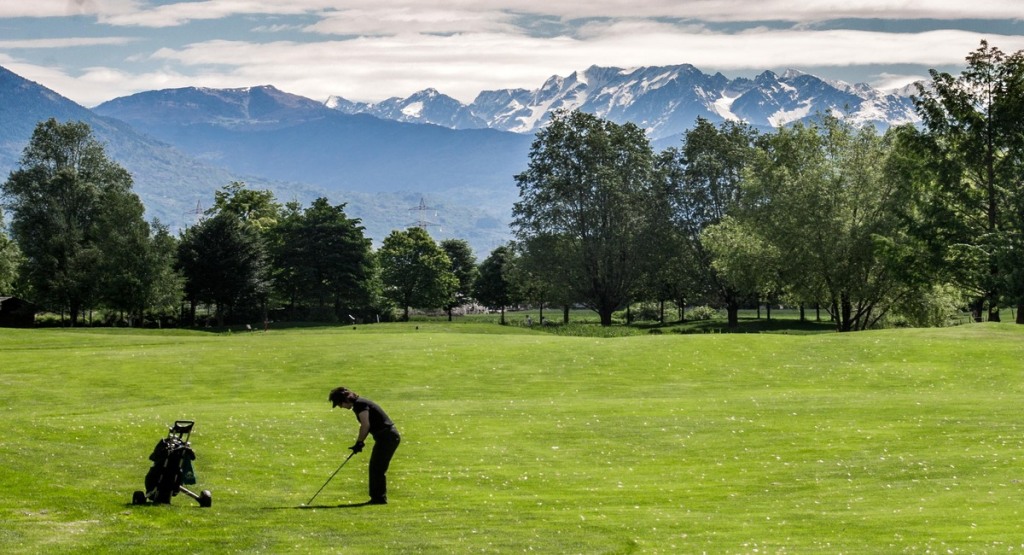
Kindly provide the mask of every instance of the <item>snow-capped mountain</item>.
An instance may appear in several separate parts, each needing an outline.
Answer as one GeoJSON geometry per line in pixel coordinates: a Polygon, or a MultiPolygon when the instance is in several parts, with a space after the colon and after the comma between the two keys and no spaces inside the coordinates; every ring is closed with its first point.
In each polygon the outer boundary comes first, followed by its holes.
{"type": "Polygon", "coordinates": [[[330,108],[349,114],[366,113],[384,119],[410,123],[423,123],[434,124],[455,129],[480,129],[488,127],[487,122],[473,114],[469,108],[453,98],[442,94],[431,87],[404,99],[393,97],[376,104],[355,103],[337,96],[330,97],[325,104],[330,108]]]}
{"type": "Polygon", "coordinates": [[[430,88],[404,99],[392,98],[376,104],[356,103],[334,96],[327,103],[328,107],[348,113],[366,113],[386,119],[440,125],[457,129],[485,127],[520,133],[534,134],[556,109],[579,109],[619,123],[632,122],[645,129],[653,140],[677,135],[691,128],[698,116],[715,122],[730,120],[744,121],[758,127],[775,128],[829,111],[856,124],[873,124],[882,128],[918,120],[910,96],[912,88],[886,93],[865,85],[826,80],[791,69],[780,76],[768,70],[753,79],[740,78],[730,79],[719,73],[710,76],[690,64],[673,66],[626,69],[594,66],[566,77],[552,76],[537,89],[507,89],[481,92],[471,104],[465,105],[430,88]]]}

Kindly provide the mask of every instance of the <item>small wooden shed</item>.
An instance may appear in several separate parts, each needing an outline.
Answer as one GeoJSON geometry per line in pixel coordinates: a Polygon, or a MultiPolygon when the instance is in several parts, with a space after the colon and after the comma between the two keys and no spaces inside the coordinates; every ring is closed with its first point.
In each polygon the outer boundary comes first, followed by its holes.
{"type": "Polygon", "coordinates": [[[0,327],[10,327],[25,328],[34,326],[34,320],[38,307],[34,304],[23,299],[15,297],[4,297],[0,296],[0,327]]]}

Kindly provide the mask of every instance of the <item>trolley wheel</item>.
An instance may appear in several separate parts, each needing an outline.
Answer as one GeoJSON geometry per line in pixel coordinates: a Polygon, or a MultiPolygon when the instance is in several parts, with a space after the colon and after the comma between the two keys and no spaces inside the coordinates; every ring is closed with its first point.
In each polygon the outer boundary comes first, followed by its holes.
{"type": "Polygon", "coordinates": [[[138,490],[133,493],[132,500],[132,505],[142,505],[146,504],[147,500],[145,493],[138,490]]]}
{"type": "Polygon", "coordinates": [[[212,507],[212,493],[208,490],[203,490],[200,494],[198,501],[201,507],[212,507]]]}

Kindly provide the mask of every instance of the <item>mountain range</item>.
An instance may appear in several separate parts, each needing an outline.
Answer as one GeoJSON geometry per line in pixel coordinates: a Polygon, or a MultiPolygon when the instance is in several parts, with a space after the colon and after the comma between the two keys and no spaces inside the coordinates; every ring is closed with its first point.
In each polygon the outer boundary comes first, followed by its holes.
{"type": "Polygon", "coordinates": [[[884,92],[866,85],[829,81],[795,70],[779,75],[767,70],[753,79],[728,79],[720,73],[709,75],[689,64],[665,67],[643,67],[635,69],[606,68],[594,66],[566,77],[552,76],[538,90],[510,89],[481,92],[472,103],[466,105],[433,89],[426,89],[407,98],[391,98],[375,104],[352,102],[337,96],[328,98],[326,106],[348,114],[364,113],[385,119],[414,123],[429,123],[457,129],[489,128],[518,133],[535,134],[557,109],[578,109],[618,123],[632,122],[643,128],[655,143],[678,139],[700,117],[716,122],[727,120],[742,121],[762,129],[773,129],[829,110],[858,125],[871,124],[883,128],[896,124],[915,123],[919,120],[910,97],[913,88],[884,92]]]}
{"type": "Polygon", "coordinates": [[[377,103],[353,102],[335,95],[322,102],[281,91],[269,85],[235,89],[184,88],[143,92],[105,102],[89,110],[0,66],[0,176],[14,169],[36,123],[47,118],[85,121],[107,146],[108,155],[131,172],[148,213],[177,230],[195,221],[198,209],[213,202],[213,192],[232,181],[243,181],[252,187],[272,190],[281,202],[298,201],[305,205],[318,196],[347,205],[347,214],[360,218],[376,245],[392,230],[422,224],[437,238],[466,238],[480,258],[508,239],[511,208],[518,196],[513,176],[526,168],[531,141],[555,109],[580,109],[618,123],[633,122],[646,130],[656,150],[676,145],[699,116],[714,122],[736,119],[767,130],[830,111],[857,124],[885,126],[918,121],[908,91],[878,91],[864,84],[850,85],[791,70],[781,75],[766,71],[752,79],[708,75],[689,65],[632,69],[592,67],[565,77],[553,76],[538,88],[483,91],[469,105],[431,89],[377,103]]]}

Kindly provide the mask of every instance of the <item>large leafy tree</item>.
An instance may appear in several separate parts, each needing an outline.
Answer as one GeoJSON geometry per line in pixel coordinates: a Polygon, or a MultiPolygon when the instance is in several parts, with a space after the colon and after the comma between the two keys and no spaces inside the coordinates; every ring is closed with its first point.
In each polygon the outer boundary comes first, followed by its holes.
{"type": "Polygon", "coordinates": [[[17,281],[19,273],[19,268],[22,258],[20,250],[15,242],[9,238],[4,231],[3,220],[3,214],[0,210],[0,296],[8,296],[15,293],[15,285],[17,281]]]}
{"type": "Polygon", "coordinates": [[[273,229],[273,257],[276,275],[275,287],[293,308],[300,304],[323,309],[329,306],[334,318],[345,322],[350,315],[363,313],[370,304],[368,286],[371,270],[371,241],[364,236],[361,220],[347,217],[344,204],[332,206],[325,198],[318,198],[304,211],[296,209],[287,213],[273,229]]]}
{"type": "Polygon", "coordinates": [[[473,286],[474,297],[483,305],[493,308],[498,308],[500,312],[500,324],[505,325],[505,309],[514,301],[515,293],[512,278],[510,273],[514,265],[514,251],[507,246],[499,246],[493,250],[485,260],[480,264],[479,273],[473,286]]]}
{"type": "Polygon", "coordinates": [[[83,310],[92,307],[98,301],[100,272],[104,255],[101,243],[120,228],[138,226],[142,218],[139,199],[132,191],[132,178],[126,170],[107,158],[102,145],[94,138],[88,125],[82,122],[63,123],[50,119],[37,125],[20,161],[20,167],[12,173],[2,188],[12,215],[12,234],[25,258],[22,270],[35,301],[55,311],[68,312],[71,325],[76,325],[83,310]],[[112,217],[113,213],[121,214],[127,219],[112,217]]]}
{"type": "Polygon", "coordinates": [[[514,243],[507,246],[510,262],[503,273],[503,277],[509,279],[513,292],[512,297],[536,305],[539,309],[540,320],[544,321],[544,306],[561,306],[563,310],[563,322],[568,324],[570,306],[575,303],[574,288],[559,273],[557,262],[562,258],[563,249],[568,247],[571,243],[556,235],[546,235],[533,238],[526,243],[514,243]]]}
{"type": "Polygon", "coordinates": [[[1024,140],[1020,129],[1024,108],[1024,53],[1007,54],[983,41],[967,58],[968,67],[957,77],[933,70],[930,84],[921,84],[915,102],[925,127],[920,145],[932,171],[921,190],[919,215],[925,223],[920,228],[933,251],[959,285],[975,293],[972,311],[979,319],[987,305],[989,320],[998,320],[1002,291],[1006,285],[1005,274],[1013,268],[1004,266],[1017,258],[1010,250],[1014,245],[1012,230],[1019,229],[1019,215],[1014,206],[1021,194],[1024,165],[1024,140]]]}
{"type": "Polygon", "coordinates": [[[550,123],[537,134],[530,151],[528,168],[516,177],[521,199],[513,207],[513,229],[518,240],[529,248],[534,245],[558,243],[562,255],[553,261],[555,273],[581,302],[599,314],[602,325],[611,325],[612,312],[626,305],[639,288],[652,252],[658,247],[651,232],[664,224],[651,218],[647,210],[655,201],[654,156],[643,130],[631,123],[620,125],[580,111],[566,112],[555,113],[550,123]]]}
{"type": "Polygon", "coordinates": [[[253,226],[246,225],[235,213],[223,212],[205,220],[184,232],[179,243],[178,256],[178,265],[185,279],[185,292],[191,306],[191,312],[193,321],[198,303],[215,304],[218,325],[223,325],[228,318],[234,316],[240,317],[254,311],[267,292],[267,271],[266,251],[259,235],[253,226]]]}
{"type": "Polygon", "coordinates": [[[120,312],[130,325],[141,323],[147,314],[160,318],[175,313],[183,292],[183,278],[175,269],[177,244],[165,226],[156,221],[148,225],[142,218],[143,206],[137,203],[113,203],[100,217],[101,224],[110,231],[97,238],[97,247],[103,254],[98,267],[96,280],[100,299],[105,307],[120,312]]]}
{"type": "Polygon", "coordinates": [[[472,298],[472,288],[478,273],[476,259],[468,242],[460,239],[444,239],[440,245],[447,255],[451,264],[451,270],[458,281],[458,285],[451,299],[445,306],[449,321],[453,320],[453,309],[469,302],[472,298]]]}
{"type": "Polygon", "coordinates": [[[231,213],[261,234],[268,232],[277,224],[282,212],[282,208],[271,191],[247,188],[244,182],[235,181],[225,186],[220,190],[215,192],[215,198],[214,205],[207,211],[208,215],[223,213],[231,213]]]}
{"type": "Polygon", "coordinates": [[[690,265],[689,271],[693,277],[673,276],[661,276],[657,283],[667,290],[683,296],[704,296],[712,303],[724,305],[727,310],[729,327],[738,326],[738,311],[743,297],[755,292],[739,289],[739,282],[722,278],[712,262],[712,257],[703,240],[705,229],[718,223],[734,209],[741,196],[741,184],[745,170],[753,160],[757,135],[753,129],[741,123],[725,122],[717,127],[705,119],[699,117],[694,127],[685,134],[682,147],[667,149],[658,159],[665,181],[679,248],[676,263],[666,265],[676,267],[678,272],[685,271],[678,267],[683,263],[690,265]]]}
{"type": "Polygon", "coordinates": [[[830,309],[841,332],[872,327],[913,290],[894,271],[889,258],[881,254],[878,244],[883,237],[896,246],[902,243],[902,228],[894,206],[900,199],[898,185],[885,176],[889,148],[871,127],[856,129],[828,114],[815,124],[786,127],[764,137],[743,187],[742,200],[732,216],[713,228],[709,244],[714,246],[720,271],[746,288],[777,287],[772,282],[785,285],[794,297],[804,300],[822,300],[830,309]],[[760,273],[750,271],[760,266],[760,273]]]}
{"type": "Polygon", "coordinates": [[[425,230],[419,227],[413,227],[404,231],[396,230],[386,237],[377,253],[385,295],[397,305],[403,308],[403,319],[408,322],[410,308],[429,309],[441,308],[450,301],[458,286],[458,279],[451,270],[451,262],[443,249],[439,247],[425,230]]]}

